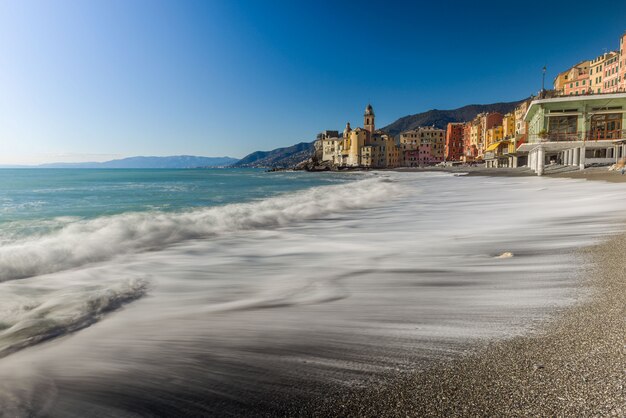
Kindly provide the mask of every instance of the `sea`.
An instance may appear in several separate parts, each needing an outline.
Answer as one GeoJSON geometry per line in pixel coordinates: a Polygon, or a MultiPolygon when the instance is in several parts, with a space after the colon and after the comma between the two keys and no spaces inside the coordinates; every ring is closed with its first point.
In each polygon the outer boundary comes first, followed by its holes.
{"type": "Polygon", "coordinates": [[[439,360],[457,357],[478,344],[531,332],[557,311],[587,296],[580,284],[591,261],[580,250],[622,230],[626,197],[621,185],[566,179],[529,177],[486,177],[444,173],[382,171],[333,173],[271,172],[255,169],[135,170],[57,169],[0,169],[0,416],[93,417],[273,415],[313,397],[330,396],[344,389],[379,384],[392,376],[408,375],[439,360]]]}

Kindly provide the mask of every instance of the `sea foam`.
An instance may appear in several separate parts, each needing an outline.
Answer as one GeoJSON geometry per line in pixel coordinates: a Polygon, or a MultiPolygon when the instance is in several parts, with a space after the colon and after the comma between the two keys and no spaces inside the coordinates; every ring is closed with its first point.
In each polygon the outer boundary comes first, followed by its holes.
{"type": "Polygon", "coordinates": [[[319,218],[347,210],[365,208],[382,202],[399,194],[399,189],[387,178],[373,176],[353,183],[319,187],[248,203],[221,206],[175,213],[156,212],[137,212],[73,222],[50,234],[4,243],[0,249],[0,282],[56,272],[90,263],[108,260],[117,255],[160,249],[170,245],[193,239],[198,239],[245,230],[277,227],[296,222],[319,218]]]}

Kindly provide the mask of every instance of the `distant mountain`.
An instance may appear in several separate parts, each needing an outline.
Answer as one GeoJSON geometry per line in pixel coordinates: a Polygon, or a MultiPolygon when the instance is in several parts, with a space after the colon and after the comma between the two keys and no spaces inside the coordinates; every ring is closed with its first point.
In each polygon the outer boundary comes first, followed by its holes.
{"type": "Polygon", "coordinates": [[[480,105],[474,104],[451,110],[441,110],[435,109],[425,112],[406,116],[399,119],[383,128],[383,130],[395,136],[399,135],[401,132],[414,129],[420,126],[429,126],[433,125],[438,128],[445,129],[450,122],[464,122],[472,120],[478,114],[484,112],[499,112],[503,114],[513,111],[515,107],[526,99],[513,102],[504,102],[480,105]]]}
{"type": "Polygon", "coordinates": [[[284,168],[293,167],[297,164],[311,157],[314,151],[314,142],[302,142],[289,147],[280,148],[269,151],[258,151],[251,153],[232,165],[232,167],[255,167],[284,168]]]}
{"type": "Polygon", "coordinates": [[[238,161],[238,159],[227,157],[204,157],[184,155],[178,156],[156,157],[148,157],[140,156],[101,162],[71,163],[53,163],[36,166],[38,168],[106,168],[129,169],[136,169],[140,168],[147,169],[177,169],[188,168],[211,167],[222,167],[229,166],[238,161]]]}

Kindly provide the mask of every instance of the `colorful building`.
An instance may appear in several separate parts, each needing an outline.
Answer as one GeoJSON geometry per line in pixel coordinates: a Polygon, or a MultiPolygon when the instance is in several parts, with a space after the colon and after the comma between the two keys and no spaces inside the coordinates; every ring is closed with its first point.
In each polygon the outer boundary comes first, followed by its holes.
{"type": "Polygon", "coordinates": [[[485,148],[487,148],[491,145],[502,140],[503,128],[502,126],[494,126],[494,127],[487,129],[487,132],[485,138],[485,148]]]}
{"type": "Polygon", "coordinates": [[[617,90],[621,92],[626,91],[626,54],[625,56],[626,50],[626,31],[619,40],[619,54],[620,58],[619,65],[619,74],[617,78],[618,87],[617,90]]]}
{"type": "Polygon", "coordinates": [[[591,164],[610,164],[626,157],[626,97],[626,93],[610,93],[534,100],[530,105],[525,117],[528,127],[528,142],[517,148],[518,158],[525,158],[528,165],[539,175],[543,174],[546,164],[560,164],[583,168],[591,164]]]}
{"type": "Polygon", "coordinates": [[[446,131],[445,154],[445,161],[459,161],[463,155],[464,147],[464,143],[465,123],[448,123],[446,131]]]}
{"type": "Polygon", "coordinates": [[[402,159],[404,165],[411,166],[431,165],[444,161],[445,135],[446,131],[430,126],[432,127],[419,127],[415,129],[400,133],[400,142],[399,146],[403,154],[402,159]]]}
{"type": "Polygon", "coordinates": [[[318,140],[321,144],[322,154],[322,161],[331,163],[338,167],[360,167],[383,168],[392,168],[400,165],[400,153],[392,136],[382,131],[375,129],[375,116],[372,106],[368,104],[364,113],[364,127],[353,129],[348,122],[341,138],[338,138],[338,131],[324,131],[318,135],[318,140]]]}
{"type": "Polygon", "coordinates": [[[567,81],[563,84],[562,95],[576,95],[588,93],[591,87],[589,78],[591,62],[587,60],[579,63],[572,67],[568,72],[567,81]]]}
{"type": "Polygon", "coordinates": [[[606,61],[614,57],[618,53],[614,51],[610,51],[612,52],[604,53],[591,61],[590,65],[589,76],[591,87],[591,93],[602,93],[604,90],[604,69],[606,61]]]}
{"type": "Polygon", "coordinates": [[[503,130],[502,134],[503,138],[507,139],[515,137],[515,116],[514,112],[509,112],[503,116],[502,126],[503,130]]]}
{"type": "Polygon", "coordinates": [[[562,72],[558,74],[555,78],[553,82],[553,88],[557,93],[558,94],[563,94],[565,83],[567,83],[570,70],[570,69],[567,70],[562,72]]]}
{"type": "Polygon", "coordinates": [[[463,148],[463,157],[460,159],[465,162],[474,161],[478,155],[478,151],[475,145],[472,144],[472,140],[471,136],[472,132],[472,122],[465,122],[463,129],[463,137],[464,141],[463,148]]]}
{"type": "MultiPolygon", "coordinates": [[[[486,142],[488,130],[497,126],[502,126],[502,121],[503,115],[497,112],[493,112],[489,113],[481,113],[474,119],[473,123],[479,126],[475,131],[475,138],[478,155],[478,158],[482,158],[484,154],[484,149],[488,146],[486,142]]],[[[493,139],[493,133],[492,136],[493,139]]]]}
{"type": "Polygon", "coordinates": [[[619,82],[619,67],[621,55],[618,51],[612,57],[608,58],[605,62],[604,67],[603,92],[606,93],[611,93],[618,92],[619,82]]]}

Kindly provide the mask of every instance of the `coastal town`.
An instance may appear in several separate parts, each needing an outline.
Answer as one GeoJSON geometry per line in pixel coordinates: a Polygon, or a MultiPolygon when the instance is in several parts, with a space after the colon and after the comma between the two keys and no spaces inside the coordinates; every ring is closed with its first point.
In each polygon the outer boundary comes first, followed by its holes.
{"type": "Polygon", "coordinates": [[[626,32],[619,39],[618,49],[578,63],[557,75],[550,90],[542,89],[537,95],[522,101],[509,113],[489,112],[481,113],[471,120],[447,123],[447,127],[419,126],[395,136],[385,131],[376,129],[374,108],[368,103],[363,116],[363,127],[352,128],[348,122],[343,131],[326,130],[318,134],[316,143],[317,157],[325,166],[334,169],[420,167],[439,165],[482,164],[488,168],[515,167],[527,167],[538,175],[542,175],[548,166],[567,166],[573,169],[618,163],[626,158],[626,54],[626,32]]]}

